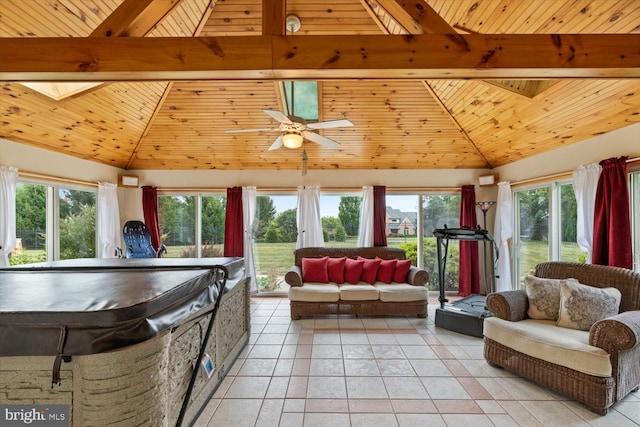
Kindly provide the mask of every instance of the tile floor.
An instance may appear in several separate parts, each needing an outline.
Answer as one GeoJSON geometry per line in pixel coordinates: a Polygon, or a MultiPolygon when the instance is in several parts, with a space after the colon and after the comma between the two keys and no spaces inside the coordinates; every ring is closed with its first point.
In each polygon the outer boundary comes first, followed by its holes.
{"type": "Polygon", "coordinates": [[[577,403],[502,370],[489,367],[484,360],[482,340],[448,331],[434,326],[436,301],[430,301],[428,319],[381,317],[358,318],[329,316],[291,321],[287,298],[264,297],[251,299],[252,333],[248,344],[197,421],[195,426],[238,427],[246,426],[265,427],[353,427],[474,426],[640,426],[640,392],[633,393],[617,405],[604,417],[593,414],[577,403]]]}

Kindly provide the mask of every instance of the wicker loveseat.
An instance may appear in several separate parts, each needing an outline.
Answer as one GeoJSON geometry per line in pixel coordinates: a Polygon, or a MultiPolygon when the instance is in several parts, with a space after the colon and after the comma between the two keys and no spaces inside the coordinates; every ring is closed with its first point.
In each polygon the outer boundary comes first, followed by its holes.
{"type": "Polygon", "coordinates": [[[321,314],[376,315],[414,315],[423,318],[427,316],[427,303],[428,291],[426,287],[430,277],[427,272],[414,266],[408,267],[408,271],[402,283],[386,283],[378,282],[366,284],[362,282],[355,284],[330,282],[326,283],[304,283],[303,278],[303,259],[328,257],[332,259],[349,258],[353,260],[359,258],[389,260],[406,260],[405,250],[390,247],[340,248],[313,248],[295,249],[295,265],[285,274],[285,282],[290,285],[289,295],[292,320],[306,316],[321,314]]]}
{"type": "MultiPolygon", "coordinates": [[[[584,404],[593,412],[604,415],[612,405],[640,387],[640,273],[616,267],[559,262],[548,262],[537,265],[535,272],[536,278],[563,279],[573,278],[585,285],[600,288],[616,288],[621,292],[619,314],[594,322],[589,331],[562,328],[550,320],[535,320],[528,317],[529,300],[525,289],[490,294],[487,298],[487,306],[495,316],[484,322],[484,355],[490,366],[501,367],[571,397],[584,404]]],[[[568,298],[561,301],[561,306],[568,306],[568,298]]]]}

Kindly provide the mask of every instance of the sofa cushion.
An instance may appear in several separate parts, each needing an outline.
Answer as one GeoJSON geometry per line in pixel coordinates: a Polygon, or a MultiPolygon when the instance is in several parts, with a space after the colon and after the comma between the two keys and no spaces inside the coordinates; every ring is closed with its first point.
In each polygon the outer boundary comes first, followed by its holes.
{"type": "Polygon", "coordinates": [[[369,259],[358,257],[358,259],[364,262],[360,280],[361,281],[368,283],[372,285],[376,283],[377,275],[378,270],[382,259],[369,259]]]}
{"type": "Polygon", "coordinates": [[[558,327],[554,320],[544,320],[528,319],[516,322],[507,321],[496,317],[484,319],[484,336],[508,347],[525,354],[590,375],[605,377],[611,376],[612,370],[609,355],[605,350],[589,345],[589,332],[558,327]]]}
{"type": "Polygon", "coordinates": [[[339,258],[329,258],[327,267],[328,269],[328,274],[329,282],[333,282],[337,284],[343,284],[345,281],[345,269],[346,257],[339,258]]]}
{"type": "Polygon", "coordinates": [[[327,283],[304,283],[302,286],[290,287],[289,292],[289,299],[292,301],[317,302],[334,302],[339,301],[340,293],[338,285],[327,283]]]}
{"type": "Polygon", "coordinates": [[[359,283],[362,271],[364,265],[364,261],[351,259],[352,258],[347,258],[345,264],[345,283],[355,284],[359,283]]]}
{"type": "Polygon", "coordinates": [[[566,328],[578,329],[584,331],[588,331],[595,322],[618,314],[621,298],[621,294],[619,290],[615,288],[600,288],[584,285],[576,281],[568,280],[564,280],[560,282],[560,306],[559,317],[557,325],[566,328]]]}
{"type": "Polygon", "coordinates": [[[560,301],[560,279],[539,278],[531,275],[526,275],[524,283],[529,305],[527,313],[530,319],[547,320],[557,320],[559,311],[560,301]]]}
{"type": "Polygon", "coordinates": [[[344,284],[339,286],[340,298],[341,300],[350,301],[378,300],[379,296],[379,292],[377,288],[369,284],[344,284]]]}
{"type": "Polygon", "coordinates": [[[380,260],[380,265],[377,274],[377,281],[389,284],[393,281],[394,272],[395,272],[396,265],[398,261],[397,259],[387,260],[383,260],[377,257],[376,259],[380,260]]]}
{"type": "Polygon", "coordinates": [[[411,259],[405,260],[398,260],[395,267],[393,278],[393,282],[400,283],[405,283],[407,280],[407,276],[409,271],[411,267],[411,259]]]}
{"type": "Polygon", "coordinates": [[[407,284],[390,284],[376,283],[375,286],[380,293],[379,299],[384,302],[398,302],[413,301],[428,300],[428,291],[426,287],[422,286],[415,286],[407,284]]]}
{"type": "Polygon", "coordinates": [[[302,258],[302,274],[303,282],[329,283],[328,270],[327,266],[329,257],[326,256],[321,258],[302,258]]]}

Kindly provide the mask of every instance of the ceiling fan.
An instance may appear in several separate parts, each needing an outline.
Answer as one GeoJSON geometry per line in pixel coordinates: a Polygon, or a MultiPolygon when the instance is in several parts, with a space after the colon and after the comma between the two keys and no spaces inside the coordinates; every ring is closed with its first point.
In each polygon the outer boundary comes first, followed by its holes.
{"type": "MultiPolygon", "coordinates": [[[[280,111],[265,109],[264,112],[271,117],[279,122],[279,126],[275,128],[241,129],[235,130],[226,130],[225,133],[267,132],[276,131],[282,132],[272,144],[268,150],[270,151],[281,148],[283,145],[288,148],[293,149],[301,147],[305,140],[314,142],[328,148],[335,148],[339,146],[339,143],[315,132],[314,130],[343,127],[349,127],[354,125],[348,120],[344,119],[334,120],[321,122],[309,123],[303,118],[292,115],[287,115],[280,111]]],[[[286,17],[286,27],[290,30],[292,34],[300,29],[300,20],[298,16],[291,14],[286,17]]],[[[287,111],[294,112],[294,81],[291,81],[291,104],[287,111]]],[[[306,160],[306,151],[303,150],[303,160],[306,160]]]]}
{"type": "Polygon", "coordinates": [[[282,133],[276,139],[270,147],[269,151],[277,149],[283,146],[293,149],[298,148],[302,145],[305,139],[316,143],[328,148],[335,148],[340,145],[338,142],[314,132],[314,130],[354,126],[349,120],[345,119],[334,120],[314,123],[308,123],[302,118],[295,116],[288,116],[279,111],[264,109],[265,113],[280,123],[278,127],[274,128],[241,129],[224,131],[228,133],[263,132],[278,131],[282,133]]]}

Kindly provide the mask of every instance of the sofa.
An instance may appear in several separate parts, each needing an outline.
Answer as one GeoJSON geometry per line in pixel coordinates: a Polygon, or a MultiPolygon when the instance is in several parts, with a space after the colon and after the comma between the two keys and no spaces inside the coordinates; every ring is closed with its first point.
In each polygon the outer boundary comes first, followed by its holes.
{"type": "Polygon", "coordinates": [[[623,268],[562,262],[546,262],[536,266],[535,275],[525,280],[525,289],[488,294],[486,304],[495,317],[484,319],[484,357],[491,366],[503,368],[579,401],[595,413],[604,415],[612,405],[640,387],[640,274],[623,268]]]}
{"type": "Polygon", "coordinates": [[[389,247],[344,248],[336,247],[326,248],[313,247],[294,250],[294,264],[285,275],[285,281],[290,287],[288,295],[290,300],[291,318],[295,320],[307,316],[328,314],[365,315],[409,315],[423,318],[427,316],[428,290],[426,286],[429,280],[428,272],[411,265],[411,261],[406,259],[405,251],[399,248],[389,247]]]}

